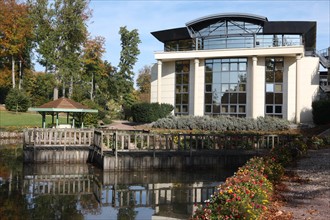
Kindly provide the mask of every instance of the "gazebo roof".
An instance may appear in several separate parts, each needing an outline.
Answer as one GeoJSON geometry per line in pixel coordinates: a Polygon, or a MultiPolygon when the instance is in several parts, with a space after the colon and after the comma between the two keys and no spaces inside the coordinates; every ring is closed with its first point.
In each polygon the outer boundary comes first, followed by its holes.
{"type": "Polygon", "coordinates": [[[40,106],[35,108],[29,108],[29,111],[46,112],[66,112],[85,113],[97,113],[98,111],[99,110],[90,109],[90,108],[72,100],[67,98],[61,97],[63,98],[56,99],[58,100],[51,101],[40,106]]]}

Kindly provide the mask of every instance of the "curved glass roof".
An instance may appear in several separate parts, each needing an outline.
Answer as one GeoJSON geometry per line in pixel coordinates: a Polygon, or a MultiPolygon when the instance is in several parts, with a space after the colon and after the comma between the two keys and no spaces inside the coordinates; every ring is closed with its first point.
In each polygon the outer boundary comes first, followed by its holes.
{"type": "Polygon", "coordinates": [[[186,23],[187,28],[192,28],[193,30],[198,31],[204,28],[209,25],[219,21],[219,20],[226,19],[245,21],[256,24],[262,25],[263,23],[268,21],[267,17],[252,14],[244,13],[221,13],[217,14],[214,14],[202,17],[196,19],[186,23]]]}

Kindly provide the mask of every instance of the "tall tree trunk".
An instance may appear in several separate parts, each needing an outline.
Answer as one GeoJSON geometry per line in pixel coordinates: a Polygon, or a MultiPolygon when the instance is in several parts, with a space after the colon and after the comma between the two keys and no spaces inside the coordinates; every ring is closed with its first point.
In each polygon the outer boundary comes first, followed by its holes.
{"type": "Polygon", "coordinates": [[[18,87],[19,85],[19,90],[21,90],[23,78],[22,77],[22,62],[20,59],[19,64],[19,83],[18,87]]]}
{"type": "Polygon", "coordinates": [[[53,92],[53,100],[59,99],[58,98],[58,86],[55,86],[53,92]]]}
{"type": "Polygon", "coordinates": [[[66,90],[65,89],[65,82],[63,79],[62,84],[62,97],[65,97],[66,90]]]}
{"type": "Polygon", "coordinates": [[[71,76],[70,80],[69,91],[68,98],[71,98],[73,93],[73,77],[71,76]]]}
{"type": "MultiPolygon", "coordinates": [[[[55,68],[55,77],[56,81],[55,79],[56,83],[53,91],[53,100],[57,100],[58,98],[58,94],[59,90],[58,88],[59,82],[57,70],[55,68]]],[[[46,72],[47,70],[47,66],[49,65],[46,65],[46,72]]]]}
{"type": "Polygon", "coordinates": [[[15,88],[16,87],[15,82],[15,63],[14,56],[12,56],[12,87],[15,88]]]}
{"type": "Polygon", "coordinates": [[[90,98],[93,102],[94,98],[94,93],[93,95],[94,91],[94,73],[92,73],[91,89],[90,94],[90,98]]]}

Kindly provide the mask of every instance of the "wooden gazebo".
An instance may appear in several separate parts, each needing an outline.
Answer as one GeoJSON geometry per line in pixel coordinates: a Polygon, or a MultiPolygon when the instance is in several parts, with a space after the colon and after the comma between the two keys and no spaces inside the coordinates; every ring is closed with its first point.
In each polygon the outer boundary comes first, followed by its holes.
{"type": "Polygon", "coordinates": [[[74,128],[75,126],[75,122],[74,118],[75,114],[77,114],[81,121],[81,127],[84,128],[83,119],[85,113],[98,113],[98,110],[92,109],[79,103],[67,98],[61,97],[63,98],[56,99],[58,100],[51,101],[40,106],[35,108],[30,108],[27,110],[32,111],[39,112],[42,116],[42,127],[45,128],[46,126],[46,114],[48,114],[52,115],[52,124],[55,124],[57,128],[58,127],[70,127],[74,128]],[[59,113],[66,113],[67,115],[67,124],[63,125],[59,125],[59,122],[58,117],[59,113]],[[69,123],[69,118],[71,112],[73,116],[72,124],[69,123]],[[56,125],[54,122],[54,118],[56,114],[56,125]]]}

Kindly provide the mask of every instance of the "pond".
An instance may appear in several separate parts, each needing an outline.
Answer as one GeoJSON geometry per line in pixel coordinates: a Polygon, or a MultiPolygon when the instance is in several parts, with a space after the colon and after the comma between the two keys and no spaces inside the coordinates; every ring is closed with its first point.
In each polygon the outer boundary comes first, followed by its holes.
{"type": "Polygon", "coordinates": [[[187,219],[192,215],[198,204],[202,204],[228,176],[231,176],[237,167],[228,169],[177,171],[173,170],[130,172],[104,172],[96,167],[89,164],[22,164],[22,146],[17,144],[11,144],[0,146],[0,219],[120,219],[124,220],[135,219],[147,220],[152,219],[187,219]]]}

